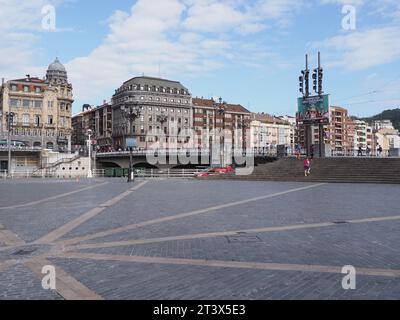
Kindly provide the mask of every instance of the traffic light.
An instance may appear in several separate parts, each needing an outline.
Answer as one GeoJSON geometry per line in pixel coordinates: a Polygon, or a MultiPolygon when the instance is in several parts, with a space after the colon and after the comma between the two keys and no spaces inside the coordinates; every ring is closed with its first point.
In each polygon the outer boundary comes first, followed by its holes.
{"type": "Polygon", "coordinates": [[[14,122],[14,113],[7,113],[6,118],[8,131],[11,128],[14,122]]]}
{"type": "Polygon", "coordinates": [[[319,68],[318,73],[318,94],[320,94],[320,96],[323,92],[323,69],[321,68],[319,68]]]}
{"type": "Polygon", "coordinates": [[[307,69],[305,72],[305,94],[307,98],[309,95],[309,75],[310,73],[307,69]]]}
{"type": "Polygon", "coordinates": [[[313,82],[313,89],[316,93],[317,91],[317,81],[318,73],[318,69],[314,69],[313,76],[312,74],[313,82]]]}

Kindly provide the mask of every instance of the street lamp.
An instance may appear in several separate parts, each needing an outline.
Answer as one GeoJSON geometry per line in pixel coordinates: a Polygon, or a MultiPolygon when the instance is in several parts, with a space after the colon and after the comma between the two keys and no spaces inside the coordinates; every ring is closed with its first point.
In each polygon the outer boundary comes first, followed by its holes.
{"type": "Polygon", "coordinates": [[[12,168],[11,163],[11,142],[12,144],[11,137],[11,132],[14,120],[15,113],[11,112],[7,112],[6,115],[7,126],[8,134],[8,139],[7,137],[8,145],[8,170],[7,175],[9,179],[11,176],[11,172],[12,168]]]}
{"type": "Polygon", "coordinates": [[[164,114],[164,111],[163,111],[160,113],[162,114],[157,116],[157,120],[161,125],[161,127],[162,133],[163,131],[166,136],[167,140],[166,143],[168,140],[168,130],[169,129],[165,130],[164,125],[168,120],[168,116],[164,114]]]}
{"type": "MultiPolygon", "coordinates": [[[[225,144],[224,134],[225,126],[225,110],[222,104],[222,99],[220,96],[219,100],[219,104],[217,108],[217,114],[221,117],[222,115],[222,139],[220,135],[219,139],[220,141],[219,142],[221,147],[220,150],[220,154],[221,160],[220,158],[221,166],[224,166],[224,154],[225,148],[224,150],[225,144]]],[[[221,128],[220,131],[221,133],[221,128]]]]}
{"type": "MultiPolygon", "coordinates": [[[[139,102],[137,101],[132,104],[126,105],[121,106],[121,109],[123,117],[127,120],[128,120],[130,128],[129,131],[129,135],[133,135],[133,124],[138,117],[139,117],[141,112],[140,111],[139,102]]],[[[130,163],[128,175],[128,183],[134,181],[133,160],[133,143],[128,146],[130,149],[130,163]]]]}
{"type": "Polygon", "coordinates": [[[242,129],[242,150],[243,154],[245,152],[247,147],[246,142],[247,135],[246,132],[247,128],[249,128],[249,124],[247,120],[246,122],[246,119],[242,118],[238,124],[239,129],[242,129]]]}
{"type": "Polygon", "coordinates": [[[92,143],[91,139],[92,131],[90,128],[87,132],[88,136],[88,143],[89,153],[88,151],[89,159],[89,167],[88,174],[87,178],[93,178],[92,170],[92,166],[91,151],[92,143]]]}

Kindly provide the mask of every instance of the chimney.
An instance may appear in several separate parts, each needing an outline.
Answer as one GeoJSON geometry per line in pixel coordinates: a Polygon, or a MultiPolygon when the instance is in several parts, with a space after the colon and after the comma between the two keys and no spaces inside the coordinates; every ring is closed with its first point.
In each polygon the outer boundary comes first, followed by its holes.
{"type": "Polygon", "coordinates": [[[5,78],[2,78],[2,82],[1,80],[2,86],[4,86],[5,80],[5,78]]]}

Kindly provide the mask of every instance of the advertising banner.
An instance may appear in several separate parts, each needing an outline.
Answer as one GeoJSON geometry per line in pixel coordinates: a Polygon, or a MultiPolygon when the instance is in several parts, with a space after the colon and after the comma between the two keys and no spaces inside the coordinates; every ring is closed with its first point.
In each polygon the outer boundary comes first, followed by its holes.
{"type": "Polygon", "coordinates": [[[305,98],[298,98],[298,105],[297,122],[305,124],[329,124],[329,95],[323,95],[321,96],[313,96],[305,98]]]}

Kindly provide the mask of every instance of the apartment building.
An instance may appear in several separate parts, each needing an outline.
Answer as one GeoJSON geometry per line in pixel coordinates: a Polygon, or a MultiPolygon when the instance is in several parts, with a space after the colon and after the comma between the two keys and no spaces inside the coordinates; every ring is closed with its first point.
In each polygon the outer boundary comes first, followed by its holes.
{"type": "MultiPolygon", "coordinates": [[[[251,116],[251,112],[241,105],[239,104],[231,104],[221,100],[217,102],[213,99],[193,98],[193,127],[196,138],[195,144],[198,148],[209,149],[216,135],[223,135],[222,132],[228,132],[232,139],[231,143],[233,147],[240,148],[247,148],[248,137],[247,133],[250,128],[251,116]]],[[[221,143],[223,143],[223,138],[221,138],[221,143]]]]}
{"type": "Polygon", "coordinates": [[[28,75],[24,78],[3,82],[0,88],[0,112],[2,115],[0,133],[4,140],[7,128],[6,114],[10,113],[13,114],[11,132],[12,140],[20,141],[29,147],[56,149],[63,151],[70,150],[71,144],[71,119],[73,99],[72,85],[68,81],[67,73],[65,68],[57,58],[47,69],[46,76],[42,79],[28,75]]]}
{"type": "Polygon", "coordinates": [[[287,121],[286,121],[281,118],[276,117],[263,113],[258,113],[256,114],[252,114],[251,121],[251,144],[252,148],[258,150],[262,151],[266,150],[275,149],[279,145],[288,147],[292,149],[294,140],[293,125],[287,121]]]}

